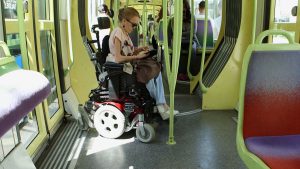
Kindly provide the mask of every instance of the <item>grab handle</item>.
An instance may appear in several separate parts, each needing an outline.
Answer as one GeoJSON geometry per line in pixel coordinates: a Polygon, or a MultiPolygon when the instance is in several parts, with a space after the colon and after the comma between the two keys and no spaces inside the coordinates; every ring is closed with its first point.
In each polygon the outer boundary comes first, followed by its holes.
{"type": "Polygon", "coordinates": [[[9,50],[5,42],[1,41],[0,42],[0,47],[2,47],[5,55],[6,57],[10,57],[11,55],[9,50]]]}
{"type": "Polygon", "coordinates": [[[1,46],[5,55],[5,57],[0,57],[0,66],[5,65],[11,62],[14,62],[15,61],[14,57],[12,57],[8,48],[5,42],[1,41],[0,42],[0,48],[1,46]]]}
{"type": "Polygon", "coordinates": [[[265,31],[260,34],[259,35],[256,40],[255,44],[262,44],[263,39],[268,36],[273,35],[281,35],[285,37],[289,42],[289,44],[295,44],[295,41],[294,41],[292,36],[288,31],[275,29],[273,30],[269,30],[265,31]]]}

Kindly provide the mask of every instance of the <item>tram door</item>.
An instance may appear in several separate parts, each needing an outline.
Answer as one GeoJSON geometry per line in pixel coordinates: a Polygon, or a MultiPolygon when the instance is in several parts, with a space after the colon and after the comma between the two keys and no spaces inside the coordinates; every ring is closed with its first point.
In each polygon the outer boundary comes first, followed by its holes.
{"type": "MultiPolygon", "coordinates": [[[[271,20],[270,24],[271,28],[275,28],[282,29],[289,31],[295,37],[295,41],[299,43],[300,41],[300,12],[299,10],[300,0],[274,0],[272,1],[271,20]]],[[[280,36],[273,36],[273,42],[276,43],[286,43],[287,41],[284,37],[280,36]]]]}
{"type": "Polygon", "coordinates": [[[57,64],[54,25],[53,0],[23,0],[24,14],[24,21],[25,35],[19,34],[24,31],[19,30],[19,26],[17,16],[17,0],[0,0],[3,2],[2,13],[5,19],[5,32],[6,42],[12,55],[15,56],[16,61],[20,68],[38,71],[45,75],[51,83],[51,93],[47,99],[19,122],[18,126],[20,130],[21,140],[26,147],[30,156],[34,156],[36,152],[47,139],[48,133],[52,133],[58,123],[62,119],[64,112],[60,88],[57,64]],[[22,48],[20,42],[20,36],[25,36],[26,42],[25,48],[22,48]]]}

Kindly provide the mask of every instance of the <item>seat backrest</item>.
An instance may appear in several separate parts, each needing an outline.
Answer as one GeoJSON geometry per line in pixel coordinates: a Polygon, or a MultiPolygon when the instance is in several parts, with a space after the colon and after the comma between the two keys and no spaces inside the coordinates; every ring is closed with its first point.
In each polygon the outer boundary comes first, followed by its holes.
{"type": "Polygon", "coordinates": [[[109,29],[111,25],[109,17],[99,17],[97,18],[98,24],[99,29],[109,29]]]}
{"type": "Polygon", "coordinates": [[[245,88],[244,103],[244,110],[243,127],[244,139],[255,136],[268,136],[289,135],[300,134],[300,127],[299,123],[300,117],[300,50],[279,50],[275,51],[252,51],[249,63],[245,88]]]}
{"type": "MultiPolygon", "coordinates": [[[[197,26],[195,31],[197,39],[201,46],[202,48],[203,44],[204,30],[205,20],[203,19],[197,19],[196,24],[197,22],[197,26]]],[[[213,48],[213,30],[211,20],[208,20],[208,24],[207,41],[207,45],[206,43],[207,48],[213,48]]]]}
{"type": "Polygon", "coordinates": [[[106,58],[110,52],[109,45],[109,40],[110,36],[108,35],[107,35],[103,38],[102,45],[101,58],[101,62],[102,64],[105,63],[106,58]]]}
{"type": "Polygon", "coordinates": [[[163,44],[163,39],[164,41],[163,36],[163,22],[164,21],[160,20],[158,26],[158,40],[159,44],[163,44]]]}

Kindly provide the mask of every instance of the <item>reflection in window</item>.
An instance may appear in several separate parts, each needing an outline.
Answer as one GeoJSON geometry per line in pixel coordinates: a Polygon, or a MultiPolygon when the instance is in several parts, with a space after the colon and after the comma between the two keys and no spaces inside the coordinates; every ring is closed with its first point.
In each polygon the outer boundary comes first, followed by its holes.
{"type": "Polygon", "coordinates": [[[5,57],[5,54],[2,48],[0,48],[0,58],[3,57],[5,57]]]}
{"type": "Polygon", "coordinates": [[[296,16],[293,16],[292,13],[292,9],[293,7],[298,5],[298,0],[276,0],[275,13],[275,22],[280,23],[296,23],[296,16]]]}
{"type": "Polygon", "coordinates": [[[49,114],[51,118],[57,111],[58,111],[59,107],[57,91],[56,83],[55,78],[54,66],[52,50],[51,33],[50,31],[41,31],[40,36],[41,49],[42,57],[43,68],[44,68],[43,72],[44,74],[50,82],[51,86],[51,93],[47,99],[49,108],[49,114]]]}
{"type": "Polygon", "coordinates": [[[20,68],[23,68],[22,58],[21,54],[20,39],[19,34],[7,34],[6,37],[7,41],[7,45],[9,49],[12,56],[15,56],[16,62],[20,68]]]}
{"type": "Polygon", "coordinates": [[[17,19],[17,4],[16,0],[3,0],[4,16],[7,19],[17,19]]]}
{"type": "MultiPolygon", "coordinates": [[[[288,39],[284,36],[280,35],[274,35],[273,38],[273,43],[280,44],[285,44],[289,43],[288,39]]],[[[295,38],[295,32],[289,32],[293,38],[294,36],[295,38]]]]}
{"type": "Polygon", "coordinates": [[[50,19],[49,14],[50,16],[49,9],[49,0],[40,0],[38,1],[39,5],[39,10],[38,8],[39,12],[39,19],[42,20],[48,20],[50,19]]]}
{"type": "Polygon", "coordinates": [[[1,156],[1,158],[3,158],[9,154],[18,143],[19,143],[17,134],[16,127],[14,127],[12,128],[5,133],[0,139],[0,144],[1,152],[0,150],[1,156]]]}
{"type": "Polygon", "coordinates": [[[35,110],[34,110],[22,119],[19,123],[19,127],[21,138],[22,143],[27,147],[34,139],[38,134],[39,133],[37,120],[36,115],[36,114],[35,110]]]}

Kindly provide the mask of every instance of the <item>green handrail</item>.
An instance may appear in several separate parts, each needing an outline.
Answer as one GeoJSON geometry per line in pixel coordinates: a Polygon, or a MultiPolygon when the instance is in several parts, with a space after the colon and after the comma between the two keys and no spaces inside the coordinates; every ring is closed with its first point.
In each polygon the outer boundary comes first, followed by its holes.
{"type": "Polygon", "coordinates": [[[144,0],[143,5],[143,13],[142,24],[143,22],[142,26],[143,38],[143,46],[147,45],[146,44],[147,27],[147,17],[146,4],[147,6],[146,0],[144,0]]]}
{"type": "Polygon", "coordinates": [[[208,22],[208,10],[207,3],[208,5],[208,0],[205,0],[205,20],[204,29],[203,46],[201,62],[200,71],[200,76],[199,80],[200,86],[202,92],[205,93],[208,91],[208,88],[204,85],[202,81],[203,77],[204,67],[205,57],[207,41],[208,22]]]}
{"type": "Polygon", "coordinates": [[[174,139],[174,98],[176,83],[176,79],[178,71],[179,60],[181,47],[182,25],[182,20],[183,2],[178,0],[174,1],[174,23],[175,27],[174,29],[174,33],[173,40],[174,38],[173,45],[172,65],[172,69],[170,69],[170,60],[168,43],[167,38],[168,40],[168,34],[167,29],[168,25],[167,20],[167,8],[168,10],[167,0],[163,0],[163,28],[164,44],[163,42],[165,61],[168,80],[170,93],[170,109],[169,130],[169,138],[167,144],[172,145],[176,144],[175,140],[174,139]]]}
{"type": "Polygon", "coordinates": [[[70,51],[69,58],[70,56],[70,63],[69,63],[67,68],[64,69],[64,76],[65,76],[70,72],[71,68],[74,64],[73,48],[72,46],[73,46],[72,44],[73,40],[72,42],[72,38],[71,34],[72,36],[71,21],[71,0],[68,0],[67,3],[68,9],[67,7],[68,17],[68,32],[69,38],[68,36],[69,41],[70,51]]]}
{"type": "MultiPolygon", "coordinates": [[[[192,75],[190,71],[190,65],[191,59],[193,40],[195,29],[194,31],[195,27],[194,29],[195,23],[194,24],[195,20],[195,17],[193,13],[191,16],[191,29],[190,34],[189,49],[188,56],[187,71],[188,76],[190,80],[193,80],[195,76],[192,75]]],[[[191,9],[194,9],[194,0],[192,0],[191,3],[191,9]]]]}
{"type": "Polygon", "coordinates": [[[9,57],[12,58],[11,54],[10,53],[9,49],[6,44],[5,42],[1,41],[0,42],[0,47],[2,48],[5,55],[5,57],[9,57]]]}
{"type": "Polygon", "coordinates": [[[17,8],[18,24],[19,29],[20,45],[22,58],[27,58],[25,59],[27,60],[23,59],[23,62],[22,62],[25,69],[29,69],[28,56],[27,52],[26,39],[25,35],[24,20],[23,2],[23,1],[24,0],[18,0],[17,3],[17,8]]]}
{"type": "Polygon", "coordinates": [[[271,35],[281,35],[285,37],[289,42],[289,44],[294,44],[296,43],[293,38],[291,34],[288,31],[277,29],[273,30],[269,30],[265,31],[260,34],[259,35],[256,40],[255,43],[256,44],[261,44],[264,38],[271,35]]]}
{"type": "Polygon", "coordinates": [[[114,27],[116,28],[117,27],[119,23],[118,22],[118,17],[120,4],[120,0],[116,0],[112,1],[114,2],[113,8],[114,12],[114,27]]]}
{"type": "Polygon", "coordinates": [[[18,68],[18,67],[15,61],[15,58],[11,56],[11,55],[7,46],[5,42],[1,41],[0,42],[0,48],[1,46],[4,52],[5,56],[6,57],[0,57],[0,76],[2,76],[2,75],[11,71],[19,69],[18,68]]]}
{"type": "Polygon", "coordinates": [[[256,24],[257,10],[257,0],[254,0],[253,4],[254,3],[253,9],[254,7],[253,11],[254,9],[253,13],[254,12],[253,18],[253,22],[252,35],[252,44],[256,43],[255,42],[256,30],[256,24]]]}

